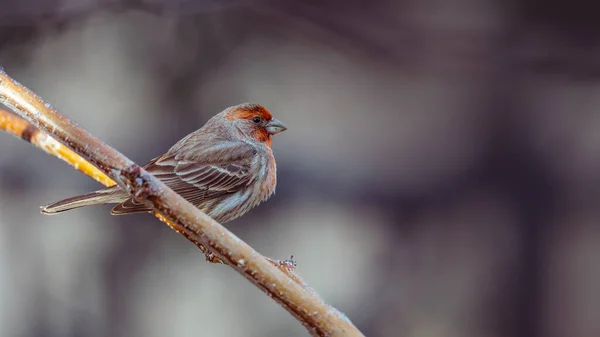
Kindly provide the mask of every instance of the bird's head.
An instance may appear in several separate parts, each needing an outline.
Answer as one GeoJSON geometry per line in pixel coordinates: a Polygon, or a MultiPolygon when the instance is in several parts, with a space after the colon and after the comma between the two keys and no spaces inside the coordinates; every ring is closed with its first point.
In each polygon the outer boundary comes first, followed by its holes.
{"type": "Polygon", "coordinates": [[[261,105],[248,103],[244,103],[230,108],[225,111],[225,119],[232,123],[246,136],[253,139],[270,145],[272,136],[288,129],[283,123],[273,117],[269,111],[261,105]]]}

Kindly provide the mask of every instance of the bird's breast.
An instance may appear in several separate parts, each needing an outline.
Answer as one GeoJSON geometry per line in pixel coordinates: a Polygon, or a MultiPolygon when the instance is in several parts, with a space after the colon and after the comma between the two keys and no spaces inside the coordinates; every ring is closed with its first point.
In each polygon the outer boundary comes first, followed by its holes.
{"type": "Polygon", "coordinates": [[[265,163],[261,167],[262,169],[260,183],[260,197],[261,201],[268,199],[275,191],[277,179],[276,178],[276,163],[274,158],[272,154],[267,155],[269,156],[265,156],[265,163]]]}

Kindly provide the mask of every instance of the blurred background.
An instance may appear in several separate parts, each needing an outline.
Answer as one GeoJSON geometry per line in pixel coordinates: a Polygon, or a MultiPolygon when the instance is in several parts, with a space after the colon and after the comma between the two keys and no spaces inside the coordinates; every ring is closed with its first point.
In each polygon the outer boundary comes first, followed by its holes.
{"type": "MultiPolygon", "coordinates": [[[[326,300],[346,313],[367,336],[456,337],[577,337],[600,336],[600,94],[600,11],[593,1],[407,0],[348,1],[234,0],[0,0],[0,64],[11,75],[100,138],[142,165],[224,108],[248,101],[263,104],[290,128],[272,143],[278,163],[278,189],[273,199],[226,226],[260,252],[275,259],[297,258],[299,272],[326,300]]],[[[201,252],[151,215],[109,216],[109,205],[86,208],[51,217],[39,215],[39,205],[99,188],[98,183],[18,139],[0,132],[0,337],[87,336],[306,336],[306,330],[286,312],[230,268],[206,263],[201,252]]]]}

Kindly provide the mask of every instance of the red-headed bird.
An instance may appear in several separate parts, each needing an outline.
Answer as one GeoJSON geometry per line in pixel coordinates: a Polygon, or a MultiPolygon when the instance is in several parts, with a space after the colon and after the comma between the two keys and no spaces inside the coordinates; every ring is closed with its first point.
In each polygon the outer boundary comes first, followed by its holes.
{"type": "MultiPolygon", "coordinates": [[[[201,128],[181,139],[164,154],[154,159],[144,166],[147,171],[162,181],[173,190],[215,220],[222,223],[235,219],[267,199],[276,191],[276,162],[271,148],[272,136],[287,129],[285,125],[276,119],[261,105],[245,103],[228,108],[213,117],[201,128]]],[[[66,199],[41,207],[41,212],[45,214],[53,214],[89,205],[117,203],[110,213],[116,215],[153,211],[152,209],[134,199],[125,191],[117,185],[66,199]]]]}

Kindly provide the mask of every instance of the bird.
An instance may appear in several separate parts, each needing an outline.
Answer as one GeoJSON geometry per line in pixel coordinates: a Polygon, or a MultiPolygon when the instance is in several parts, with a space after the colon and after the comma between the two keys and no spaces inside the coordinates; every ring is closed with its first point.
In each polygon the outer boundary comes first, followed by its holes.
{"type": "MultiPolygon", "coordinates": [[[[275,192],[277,182],[276,173],[276,163],[271,146],[273,136],[288,129],[282,122],[274,118],[268,110],[261,105],[252,103],[243,103],[225,109],[211,118],[199,129],[189,134],[177,142],[164,154],[153,159],[143,168],[163,182],[174,191],[218,222],[224,223],[240,217],[251,209],[270,198],[275,192]]],[[[64,199],[41,207],[41,213],[51,215],[86,206],[101,204],[116,204],[109,213],[113,215],[121,215],[154,211],[151,207],[137,200],[119,186],[115,185],[100,190],[64,199]]]]}

